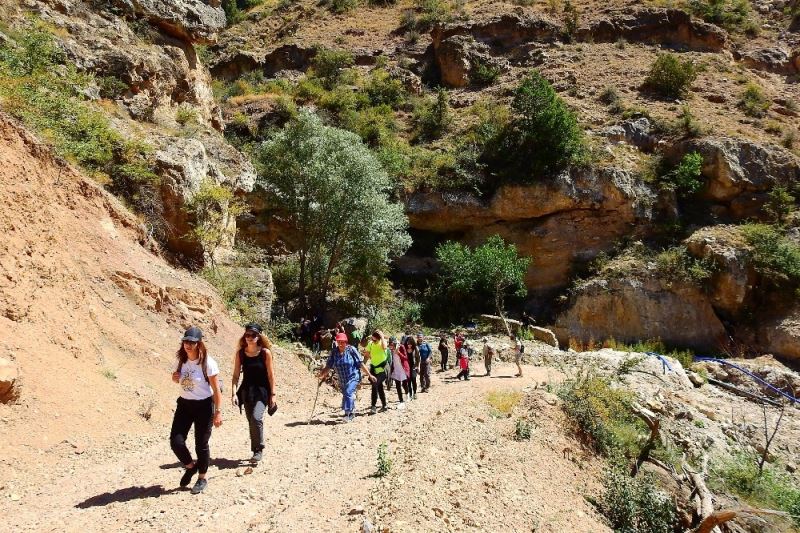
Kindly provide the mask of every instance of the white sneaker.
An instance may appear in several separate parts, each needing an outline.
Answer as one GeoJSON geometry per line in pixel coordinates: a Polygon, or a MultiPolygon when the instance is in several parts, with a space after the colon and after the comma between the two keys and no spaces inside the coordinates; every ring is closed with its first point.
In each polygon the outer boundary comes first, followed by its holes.
{"type": "Polygon", "coordinates": [[[405,409],[406,405],[405,402],[400,402],[399,404],[398,402],[397,409],[401,410],[404,409],[405,409]]]}

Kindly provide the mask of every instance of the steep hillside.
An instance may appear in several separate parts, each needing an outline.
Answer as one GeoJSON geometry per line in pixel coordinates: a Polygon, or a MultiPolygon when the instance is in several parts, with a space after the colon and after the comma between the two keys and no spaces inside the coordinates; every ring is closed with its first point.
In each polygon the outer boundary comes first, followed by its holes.
{"type": "MultiPolygon", "coordinates": [[[[169,377],[182,330],[195,323],[207,333],[210,351],[227,370],[240,329],[229,318],[213,287],[183,271],[174,269],[151,250],[141,224],[118,201],[61,160],[6,115],[0,115],[0,197],[4,206],[0,221],[4,237],[0,246],[0,357],[11,362],[18,372],[16,404],[0,404],[1,435],[0,452],[6,463],[4,477],[20,465],[50,457],[51,451],[78,450],[152,432],[154,427],[170,419],[176,393],[169,377]]],[[[309,376],[294,356],[281,354],[279,370],[290,383],[298,384],[309,376]]]]}

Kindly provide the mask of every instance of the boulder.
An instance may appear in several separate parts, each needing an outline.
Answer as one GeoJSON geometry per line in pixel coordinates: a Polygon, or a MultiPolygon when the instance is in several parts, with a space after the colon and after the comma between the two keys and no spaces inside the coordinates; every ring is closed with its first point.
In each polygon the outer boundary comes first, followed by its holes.
{"type": "Polygon", "coordinates": [[[619,124],[610,127],[603,130],[603,134],[612,142],[624,142],[637,147],[641,150],[648,152],[654,149],[659,139],[652,132],[652,125],[649,119],[645,117],[640,117],[626,120],[619,124]]]}
{"type": "Polygon", "coordinates": [[[19,382],[19,371],[15,362],[6,358],[0,356],[0,403],[10,403],[14,401],[18,398],[20,393],[19,382]]]}
{"type": "Polygon", "coordinates": [[[696,51],[717,52],[722,50],[726,47],[728,40],[726,32],[713,24],[706,23],[681,10],[649,7],[639,7],[610,13],[590,22],[578,30],[577,39],[582,41],[603,42],[615,42],[621,38],[631,42],[640,42],[665,46],[678,47],[696,51]]]}
{"type": "Polygon", "coordinates": [[[259,70],[269,77],[283,70],[296,70],[305,71],[310,65],[317,51],[316,47],[307,47],[294,44],[283,44],[274,48],[255,51],[243,50],[235,43],[229,43],[230,48],[224,47],[213,62],[209,65],[209,69],[214,77],[229,80],[235,79],[249,72],[259,70]]]}
{"type": "Polygon", "coordinates": [[[69,59],[79,70],[95,74],[100,79],[117,79],[119,86],[102,95],[123,104],[134,119],[141,121],[166,121],[173,126],[175,109],[178,105],[191,105],[197,112],[200,124],[219,126],[221,122],[219,110],[214,98],[209,74],[201,64],[192,45],[182,40],[162,36],[153,40],[140,37],[124,19],[110,12],[92,8],[87,2],[77,2],[72,10],[62,11],[42,3],[36,3],[37,15],[43,20],[60,29],[59,40],[69,59]]]}
{"type": "Polygon", "coordinates": [[[435,26],[431,33],[433,47],[435,51],[444,40],[457,35],[469,36],[477,42],[484,43],[500,51],[509,51],[523,44],[531,42],[552,42],[560,39],[563,32],[559,23],[555,22],[544,16],[517,12],[513,12],[462,22],[435,26]]]}
{"type": "Polygon", "coordinates": [[[218,32],[226,26],[226,17],[219,0],[112,0],[115,6],[130,16],[145,19],[152,25],[157,27],[168,35],[187,42],[209,43],[216,41],[218,32]]]}
{"type": "Polygon", "coordinates": [[[723,137],[707,137],[700,139],[692,139],[679,144],[667,155],[676,160],[684,154],[695,151],[700,153],[704,158],[702,172],[707,181],[703,194],[706,199],[717,202],[727,203],[742,195],[767,192],[780,183],[794,183],[800,180],[800,159],[789,151],[775,146],[760,144],[748,140],[723,137]]]}
{"type": "Polygon", "coordinates": [[[786,313],[776,313],[772,316],[765,317],[758,326],[758,344],[763,352],[772,354],[783,359],[793,361],[800,361],[800,305],[796,304],[786,313]]]}
{"type": "Polygon", "coordinates": [[[556,323],[556,333],[561,344],[567,344],[570,339],[576,339],[582,342],[597,341],[613,338],[622,342],[634,342],[647,339],[659,339],[668,345],[690,348],[701,351],[717,351],[721,340],[726,338],[725,329],[715,313],[708,297],[701,288],[689,284],[676,282],[666,283],[656,279],[634,276],[623,276],[619,278],[604,279],[599,278],[588,281],[576,288],[567,310],[558,317],[556,323]]]}
{"type": "Polygon", "coordinates": [[[686,248],[693,256],[710,260],[717,267],[708,285],[712,304],[717,311],[729,318],[735,318],[743,312],[749,297],[758,283],[758,276],[750,260],[750,248],[736,226],[721,225],[699,229],[685,241],[686,248]]]}
{"type": "Polygon", "coordinates": [[[460,88],[472,85],[475,77],[475,69],[480,65],[488,66],[507,71],[507,66],[504,61],[493,58],[490,54],[490,49],[488,45],[475,41],[471,36],[461,35],[454,35],[443,40],[433,48],[442,83],[452,88],[460,88]]]}
{"type": "Polygon", "coordinates": [[[800,70],[787,50],[777,47],[770,47],[744,51],[739,54],[739,60],[746,66],[753,69],[766,71],[779,74],[790,75],[797,73],[800,70]]]}
{"type": "MultiPolygon", "coordinates": [[[[246,193],[253,189],[255,182],[255,170],[250,162],[218,135],[210,133],[194,138],[155,137],[156,143],[160,148],[154,154],[155,171],[160,177],[160,191],[164,222],[169,229],[167,233],[167,246],[171,250],[179,253],[188,259],[202,263],[203,251],[198,243],[190,237],[193,219],[187,208],[191,200],[206,180],[227,186],[237,193],[246,193]]],[[[228,237],[217,252],[224,253],[226,248],[232,248],[236,229],[236,219],[222,216],[227,221],[225,229],[228,237]]]]}
{"type": "Polygon", "coordinates": [[[549,329],[544,328],[536,326],[529,326],[528,330],[532,333],[534,340],[540,341],[550,345],[551,346],[558,348],[559,344],[557,339],[555,333],[549,329]]]}

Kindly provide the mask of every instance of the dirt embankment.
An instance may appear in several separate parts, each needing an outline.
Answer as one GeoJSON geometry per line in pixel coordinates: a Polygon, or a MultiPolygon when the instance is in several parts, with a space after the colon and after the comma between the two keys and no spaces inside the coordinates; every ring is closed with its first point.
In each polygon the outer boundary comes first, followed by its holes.
{"type": "MultiPolygon", "coordinates": [[[[170,418],[176,392],[168,376],[183,328],[196,323],[207,333],[210,352],[228,368],[239,328],[227,318],[221,302],[207,283],[172,267],[146,247],[146,238],[137,220],[116,199],[52,155],[50,151],[6,116],[0,113],[0,234],[0,357],[10,360],[19,369],[19,398],[14,405],[0,404],[0,459],[11,471],[30,461],[41,462],[66,450],[81,451],[130,436],[143,435],[170,418]]],[[[280,369],[300,380],[292,357],[280,369]]]]}

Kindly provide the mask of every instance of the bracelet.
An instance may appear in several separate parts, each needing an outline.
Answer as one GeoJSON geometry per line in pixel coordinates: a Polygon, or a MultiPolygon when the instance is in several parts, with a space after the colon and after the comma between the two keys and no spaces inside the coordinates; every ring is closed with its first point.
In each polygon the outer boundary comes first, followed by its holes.
{"type": "Polygon", "coordinates": [[[215,414],[221,414],[222,410],[221,407],[215,407],[215,414]]]}

